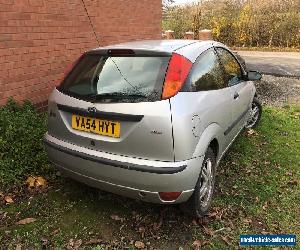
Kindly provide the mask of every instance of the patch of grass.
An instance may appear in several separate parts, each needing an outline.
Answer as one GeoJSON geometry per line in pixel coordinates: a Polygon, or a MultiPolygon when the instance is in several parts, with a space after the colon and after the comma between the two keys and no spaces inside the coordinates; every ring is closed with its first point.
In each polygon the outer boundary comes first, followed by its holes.
{"type": "Polygon", "coordinates": [[[0,189],[5,190],[9,187],[19,185],[21,185],[27,175],[31,174],[48,173],[51,168],[46,155],[42,141],[44,133],[46,132],[46,118],[45,114],[39,114],[30,102],[25,102],[21,105],[16,104],[11,98],[6,106],[0,107],[0,189]]]}
{"type": "Polygon", "coordinates": [[[299,117],[300,107],[291,107],[287,106],[281,109],[268,107],[264,109],[262,120],[255,133],[250,135],[245,132],[239,136],[222,162],[218,170],[216,195],[209,216],[199,221],[186,217],[177,206],[163,206],[145,203],[102,192],[79,183],[62,178],[45,193],[38,194],[29,199],[24,199],[16,203],[3,207],[0,213],[0,241],[3,247],[15,248],[18,243],[25,248],[41,249],[54,247],[63,248],[73,243],[81,243],[81,248],[92,249],[105,249],[109,246],[113,249],[134,249],[135,240],[141,241],[150,246],[162,249],[191,249],[193,241],[198,240],[202,243],[202,249],[235,249],[238,245],[239,235],[247,233],[290,233],[299,235],[300,231],[300,173],[299,169],[300,155],[300,128],[299,117]],[[15,225],[18,220],[33,216],[38,221],[25,225],[15,225]],[[112,219],[111,215],[118,215],[118,220],[112,219]]]}
{"type": "Polygon", "coordinates": [[[223,189],[215,201],[215,206],[232,206],[238,209],[239,216],[232,214],[233,218],[239,225],[239,233],[299,233],[300,225],[299,221],[300,217],[300,212],[299,208],[300,200],[300,190],[299,186],[300,174],[299,168],[300,158],[300,136],[299,107],[286,107],[283,109],[265,108],[262,121],[258,129],[258,134],[246,137],[244,136],[239,138],[230,151],[221,167],[221,172],[218,177],[220,189],[223,189]],[[251,219],[253,223],[244,223],[243,219],[251,219]]]}

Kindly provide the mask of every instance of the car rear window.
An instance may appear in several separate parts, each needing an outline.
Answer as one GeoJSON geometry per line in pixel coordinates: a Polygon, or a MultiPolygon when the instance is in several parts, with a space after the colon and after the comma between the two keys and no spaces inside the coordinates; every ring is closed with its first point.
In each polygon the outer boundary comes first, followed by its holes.
{"type": "Polygon", "coordinates": [[[65,93],[80,99],[91,99],[95,98],[99,102],[108,100],[113,101],[124,101],[128,102],[147,101],[156,101],[161,99],[162,86],[170,57],[162,56],[113,56],[94,54],[85,54],[79,61],[64,80],[58,89],[65,93]]]}

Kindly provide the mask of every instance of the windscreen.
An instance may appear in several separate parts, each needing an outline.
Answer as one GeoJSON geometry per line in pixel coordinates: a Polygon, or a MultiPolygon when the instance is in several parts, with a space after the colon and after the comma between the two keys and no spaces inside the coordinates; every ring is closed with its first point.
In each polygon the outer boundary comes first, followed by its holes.
{"type": "Polygon", "coordinates": [[[170,57],[162,56],[112,56],[93,54],[86,54],[81,59],[64,80],[58,89],[67,94],[82,99],[98,101],[123,101],[127,102],[148,101],[156,101],[161,99],[162,86],[170,57]]]}

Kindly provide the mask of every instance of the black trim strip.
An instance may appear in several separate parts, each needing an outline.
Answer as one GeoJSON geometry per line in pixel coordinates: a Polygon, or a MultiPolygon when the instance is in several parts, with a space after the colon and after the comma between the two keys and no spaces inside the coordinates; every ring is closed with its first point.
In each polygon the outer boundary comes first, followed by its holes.
{"type": "Polygon", "coordinates": [[[230,132],[240,121],[247,113],[249,109],[246,109],[231,125],[225,130],[224,134],[225,136],[229,134],[230,132]]]}
{"type": "Polygon", "coordinates": [[[94,112],[88,112],[86,109],[78,108],[73,107],[60,104],[57,104],[58,109],[62,111],[69,112],[73,114],[77,114],[79,115],[86,116],[94,118],[107,119],[115,121],[128,121],[137,122],[141,121],[144,116],[143,115],[139,115],[125,114],[109,112],[97,111],[93,113],[94,112]]]}
{"type": "Polygon", "coordinates": [[[177,167],[154,167],[143,165],[137,165],[130,163],[126,163],[126,165],[122,162],[117,161],[108,159],[105,159],[89,155],[68,149],[62,146],[56,144],[45,139],[44,138],[44,143],[48,146],[67,154],[87,160],[107,165],[115,167],[117,167],[129,170],[133,170],[143,172],[161,174],[172,174],[180,172],[184,170],[184,169],[188,166],[184,165],[177,167]]]}

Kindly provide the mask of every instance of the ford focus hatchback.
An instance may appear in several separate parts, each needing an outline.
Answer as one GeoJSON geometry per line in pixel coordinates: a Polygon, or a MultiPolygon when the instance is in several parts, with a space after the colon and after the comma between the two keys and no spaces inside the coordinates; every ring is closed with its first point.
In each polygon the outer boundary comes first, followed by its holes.
{"type": "Polygon", "coordinates": [[[245,126],[249,128],[256,126],[261,114],[261,106],[256,97],[255,88],[252,80],[259,80],[261,76],[258,72],[248,72],[233,53],[223,44],[211,41],[179,40],[159,40],[134,42],[94,49],[83,54],[69,69],[60,85],[54,89],[49,99],[48,112],[48,131],[44,137],[48,156],[55,166],[68,176],[77,180],[106,191],[154,203],[184,203],[189,213],[198,217],[203,216],[208,210],[211,202],[215,182],[216,166],[234,139],[245,126]]]}

